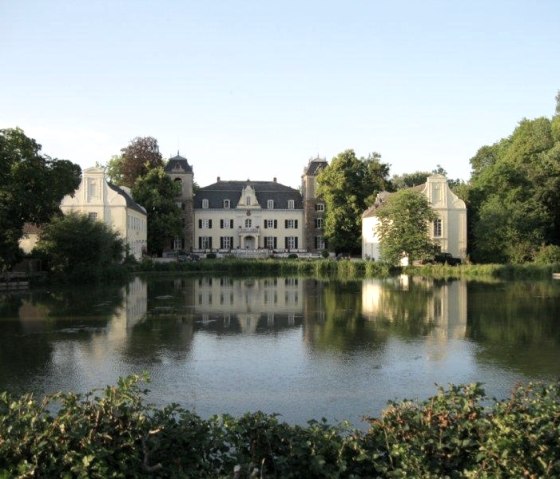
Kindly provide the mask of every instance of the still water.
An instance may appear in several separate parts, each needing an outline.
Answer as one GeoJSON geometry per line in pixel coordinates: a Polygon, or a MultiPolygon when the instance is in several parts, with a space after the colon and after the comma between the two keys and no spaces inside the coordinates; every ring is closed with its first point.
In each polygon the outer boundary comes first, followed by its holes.
{"type": "Polygon", "coordinates": [[[332,422],[347,419],[360,428],[362,416],[379,415],[389,399],[422,398],[435,394],[435,384],[482,382],[489,396],[505,397],[516,383],[534,379],[553,380],[560,377],[560,282],[490,282],[436,281],[410,277],[344,282],[294,278],[167,277],[133,279],[125,288],[53,289],[0,295],[0,390],[41,394],[61,390],[85,391],[115,383],[120,376],[147,371],[151,377],[149,401],[159,405],[175,402],[203,416],[224,412],[236,415],[255,410],[279,413],[284,421],[303,424],[309,419],[325,417],[332,422]]]}

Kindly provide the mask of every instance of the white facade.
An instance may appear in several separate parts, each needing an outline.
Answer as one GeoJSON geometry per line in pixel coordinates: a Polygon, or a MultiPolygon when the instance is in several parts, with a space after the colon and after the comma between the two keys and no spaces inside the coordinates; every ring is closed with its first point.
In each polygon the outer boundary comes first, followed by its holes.
{"type": "MultiPolygon", "coordinates": [[[[451,191],[444,176],[440,175],[433,175],[427,178],[427,183],[414,188],[426,196],[438,218],[429,228],[430,238],[435,243],[440,245],[441,251],[450,253],[455,257],[465,259],[467,252],[467,215],[465,202],[451,191]]],[[[383,202],[376,201],[375,205],[369,208],[362,216],[362,258],[379,260],[380,256],[379,238],[377,234],[377,228],[379,221],[376,212],[383,202]]],[[[386,200],[390,194],[383,192],[377,197],[381,200],[386,200]]]]}
{"type": "Polygon", "coordinates": [[[109,184],[106,180],[103,169],[93,167],[83,171],[82,180],[80,185],[73,195],[68,195],[63,198],[61,205],[62,212],[66,214],[72,211],[88,215],[93,218],[104,223],[118,233],[128,246],[130,254],[139,260],[147,246],[147,217],[145,209],[133,201],[132,197],[127,189],[109,184]]]}
{"type": "Polygon", "coordinates": [[[217,250],[221,251],[242,250],[254,251],[259,250],[296,251],[305,250],[304,239],[304,213],[301,204],[301,196],[297,191],[272,182],[226,182],[219,182],[214,185],[201,189],[197,196],[194,212],[194,251],[217,250]]]}

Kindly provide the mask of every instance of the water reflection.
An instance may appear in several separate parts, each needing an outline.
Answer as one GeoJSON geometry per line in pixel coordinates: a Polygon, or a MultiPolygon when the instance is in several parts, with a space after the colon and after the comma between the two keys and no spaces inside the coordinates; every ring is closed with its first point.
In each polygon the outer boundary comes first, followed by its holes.
{"type": "Polygon", "coordinates": [[[432,280],[402,276],[388,279],[338,282],[298,278],[235,278],[170,276],[154,278],[136,278],[123,288],[68,289],[5,294],[0,297],[0,389],[43,392],[59,390],[85,390],[115,382],[119,376],[148,370],[153,379],[151,399],[160,404],[175,401],[204,415],[227,411],[235,414],[257,409],[282,413],[290,421],[303,422],[312,417],[349,418],[355,421],[363,414],[377,414],[389,399],[431,395],[435,383],[484,381],[493,395],[506,394],[515,382],[531,378],[552,378],[560,374],[560,285],[553,283],[490,283],[432,280]]]}

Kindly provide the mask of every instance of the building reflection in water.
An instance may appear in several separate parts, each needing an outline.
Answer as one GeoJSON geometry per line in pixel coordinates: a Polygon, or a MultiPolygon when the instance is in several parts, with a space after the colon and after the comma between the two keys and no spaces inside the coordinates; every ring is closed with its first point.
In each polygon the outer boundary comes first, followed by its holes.
{"type": "Polygon", "coordinates": [[[303,280],[299,278],[258,278],[236,279],[228,277],[217,278],[203,277],[194,280],[193,289],[193,301],[195,320],[199,326],[205,329],[252,334],[276,329],[296,326],[301,324],[303,312],[303,280]]]}
{"type": "Polygon", "coordinates": [[[420,324],[418,330],[424,331],[429,359],[439,360],[448,353],[448,341],[465,339],[467,331],[467,285],[465,281],[445,281],[402,275],[390,280],[367,279],[362,282],[362,312],[365,318],[371,321],[389,322],[391,324],[406,322],[420,324]]]}

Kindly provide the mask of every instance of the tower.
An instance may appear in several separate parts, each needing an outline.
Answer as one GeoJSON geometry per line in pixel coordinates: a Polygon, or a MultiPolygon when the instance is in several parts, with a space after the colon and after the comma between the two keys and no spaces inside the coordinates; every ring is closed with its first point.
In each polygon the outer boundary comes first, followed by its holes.
{"type": "Polygon", "coordinates": [[[325,206],[317,194],[317,177],[322,170],[328,166],[326,159],[318,157],[309,160],[308,164],[304,169],[302,177],[302,189],[304,216],[304,248],[310,251],[320,251],[326,249],[323,230],[323,223],[325,210],[325,206]]]}
{"type": "Polygon", "coordinates": [[[193,169],[186,159],[178,154],[176,156],[169,159],[165,167],[166,174],[175,182],[181,184],[180,193],[176,201],[180,202],[180,206],[182,213],[182,237],[174,238],[169,246],[175,250],[181,249],[191,251],[194,243],[194,212],[193,201],[194,197],[193,186],[193,169]]]}

